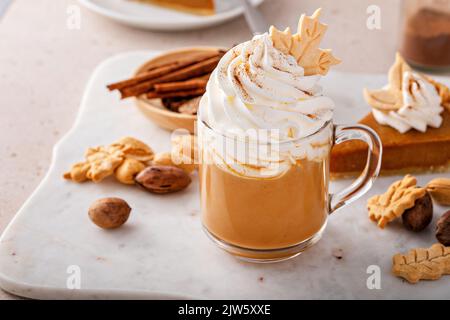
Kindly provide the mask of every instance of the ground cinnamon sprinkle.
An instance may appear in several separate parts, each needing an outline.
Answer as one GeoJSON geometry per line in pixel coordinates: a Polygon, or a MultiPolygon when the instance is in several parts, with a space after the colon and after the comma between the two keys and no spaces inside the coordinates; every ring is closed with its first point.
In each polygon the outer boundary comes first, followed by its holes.
{"type": "Polygon", "coordinates": [[[402,47],[402,53],[407,60],[412,63],[424,66],[450,66],[450,13],[448,13],[428,8],[423,8],[407,19],[404,33],[404,37],[402,47]]]}

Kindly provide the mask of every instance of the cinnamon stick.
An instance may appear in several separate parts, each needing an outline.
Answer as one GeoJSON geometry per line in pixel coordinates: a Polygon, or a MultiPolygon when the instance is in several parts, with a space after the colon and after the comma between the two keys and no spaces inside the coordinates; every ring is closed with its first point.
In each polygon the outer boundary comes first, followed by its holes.
{"type": "Polygon", "coordinates": [[[147,93],[146,96],[149,99],[153,99],[162,98],[160,99],[169,98],[176,98],[191,97],[195,97],[203,95],[206,91],[206,88],[202,88],[198,89],[189,90],[181,91],[176,91],[172,92],[158,93],[154,91],[147,93]]]}
{"type": "Polygon", "coordinates": [[[168,73],[176,70],[184,66],[182,64],[176,63],[173,63],[145,72],[134,77],[130,79],[115,83],[106,86],[111,91],[116,90],[120,90],[130,86],[136,85],[142,82],[156,78],[168,73]]]}
{"type": "Polygon", "coordinates": [[[177,91],[183,91],[196,89],[205,88],[207,84],[208,80],[199,78],[178,82],[173,82],[156,84],[155,83],[154,88],[157,93],[163,93],[177,91]]]}
{"type": "Polygon", "coordinates": [[[180,81],[204,75],[212,72],[215,68],[220,60],[220,57],[218,56],[206,60],[186,67],[158,78],[142,82],[132,86],[126,87],[120,90],[122,95],[122,99],[133,96],[138,96],[152,90],[155,84],[159,84],[163,83],[180,81]]]}
{"type": "Polygon", "coordinates": [[[220,57],[224,54],[220,51],[215,52],[210,52],[200,53],[192,56],[188,58],[181,59],[177,61],[170,62],[153,67],[142,73],[130,79],[111,84],[106,87],[110,90],[119,90],[123,89],[127,87],[136,85],[142,82],[146,81],[160,77],[169,73],[200,62],[216,57],[220,57]]]}

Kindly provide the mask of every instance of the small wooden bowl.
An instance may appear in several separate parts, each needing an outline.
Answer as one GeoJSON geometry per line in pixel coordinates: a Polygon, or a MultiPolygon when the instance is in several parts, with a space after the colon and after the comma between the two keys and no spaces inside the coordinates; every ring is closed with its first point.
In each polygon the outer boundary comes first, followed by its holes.
{"type": "MultiPolygon", "coordinates": [[[[172,131],[180,128],[185,129],[193,134],[195,129],[196,116],[183,114],[172,111],[163,106],[161,99],[149,99],[144,95],[140,95],[136,100],[137,105],[142,112],[151,120],[161,127],[172,131]]],[[[135,73],[136,76],[154,65],[165,63],[187,57],[191,54],[195,54],[201,52],[207,52],[219,50],[223,48],[203,47],[198,47],[194,48],[185,48],[167,52],[143,64],[135,73]]]]}

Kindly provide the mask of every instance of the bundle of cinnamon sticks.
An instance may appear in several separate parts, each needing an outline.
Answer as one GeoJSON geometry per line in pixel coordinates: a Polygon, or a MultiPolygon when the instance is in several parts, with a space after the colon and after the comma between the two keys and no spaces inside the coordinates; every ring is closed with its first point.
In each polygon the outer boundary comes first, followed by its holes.
{"type": "Polygon", "coordinates": [[[106,87],[110,90],[119,90],[121,94],[122,99],[144,95],[149,99],[163,99],[165,105],[170,102],[183,102],[201,96],[205,93],[208,79],[222,57],[226,51],[218,50],[190,54],[184,58],[153,66],[130,79],[111,84],[106,87]]]}

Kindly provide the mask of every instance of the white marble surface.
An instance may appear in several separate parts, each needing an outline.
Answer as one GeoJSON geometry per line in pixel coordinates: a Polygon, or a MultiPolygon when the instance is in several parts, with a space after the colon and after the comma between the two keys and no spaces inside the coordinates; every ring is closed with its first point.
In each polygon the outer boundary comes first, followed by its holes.
{"type": "MultiPolygon", "coordinates": [[[[105,83],[125,77],[141,63],[150,57],[150,53],[139,52],[115,57],[101,64],[89,82],[75,127],[56,145],[50,170],[38,189],[24,205],[0,239],[0,286],[17,295],[35,298],[156,298],[165,297],[226,298],[256,299],[261,298],[367,298],[371,299],[392,298],[450,298],[450,276],[435,282],[422,282],[414,286],[390,275],[392,255],[417,246],[428,247],[434,242],[432,226],[420,234],[409,233],[396,222],[382,232],[367,217],[365,206],[366,197],[332,216],[324,237],[318,244],[296,259],[278,264],[258,265],[241,262],[218,249],[204,235],[200,226],[197,182],[181,193],[163,196],[151,195],[133,187],[123,186],[111,181],[100,184],[76,184],[62,180],[61,175],[74,161],[78,161],[87,146],[108,143],[124,135],[131,135],[143,139],[159,151],[167,149],[169,133],[156,127],[140,114],[131,101],[120,102],[116,95],[110,94],[104,88],[105,83]],[[133,209],[129,222],[120,230],[104,231],[94,226],[87,217],[87,209],[92,201],[103,196],[118,196],[127,200],[133,209]],[[381,290],[369,290],[366,285],[368,265],[378,265],[382,270],[381,290]],[[81,267],[81,290],[66,290],[67,268],[72,265],[81,267]],[[342,250],[344,259],[338,260],[332,254],[337,248],[342,250]]],[[[322,81],[328,93],[338,104],[337,122],[352,122],[368,111],[360,94],[363,86],[377,87],[385,82],[385,76],[369,76],[352,74],[332,73],[322,81]]],[[[397,178],[380,178],[370,194],[379,193],[397,178]]],[[[422,185],[432,176],[419,176],[422,185]]],[[[436,216],[444,212],[444,208],[436,207],[436,216]]],[[[341,182],[332,188],[341,188],[345,183],[341,182]]]]}

